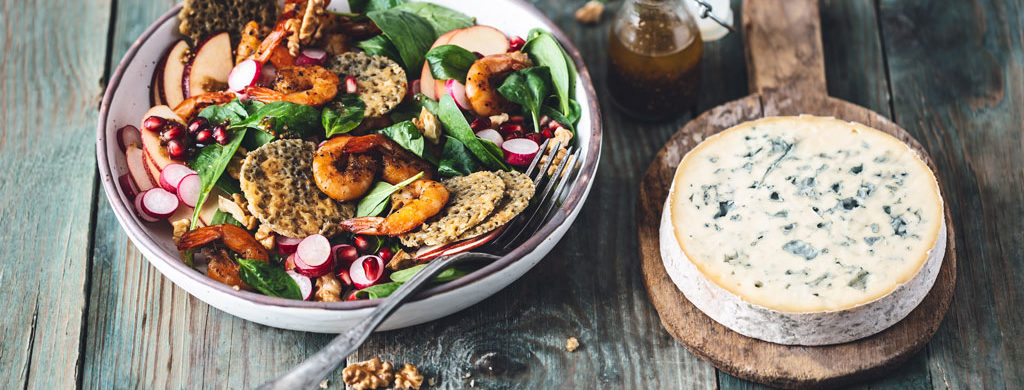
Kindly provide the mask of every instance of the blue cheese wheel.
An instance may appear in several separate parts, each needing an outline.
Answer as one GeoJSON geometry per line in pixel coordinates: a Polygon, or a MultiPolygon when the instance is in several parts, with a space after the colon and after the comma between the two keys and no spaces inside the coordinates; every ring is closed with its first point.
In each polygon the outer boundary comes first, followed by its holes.
{"type": "Polygon", "coordinates": [[[803,116],[767,118],[741,124],[710,137],[687,154],[678,166],[663,214],[660,232],[661,253],[668,274],[688,299],[711,318],[743,335],[771,342],[796,345],[822,345],[848,342],[876,334],[901,320],[921,302],[931,288],[942,262],[946,239],[942,200],[934,174],[914,151],[894,137],[863,125],[824,117],[803,116]]]}

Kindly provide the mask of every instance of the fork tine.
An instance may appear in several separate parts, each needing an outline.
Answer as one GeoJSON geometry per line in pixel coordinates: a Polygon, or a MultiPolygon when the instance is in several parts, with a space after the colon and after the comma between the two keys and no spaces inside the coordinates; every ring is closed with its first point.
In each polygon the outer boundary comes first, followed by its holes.
{"type": "Polygon", "coordinates": [[[544,155],[543,151],[545,151],[548,144],[553,139],[547,139],[539,146],[538,152],[532,160],[528,168],[526,169],[525,174],[529,177],[533,169],[537,167],[537,165],[544,155]]]}
{"type": "Polygon", "coordinates": [[[546,221],[550,218],[552,213],[560,204],[563,194],[568,195],[569,188],[568,183],[575,182],[576,178],[579,174],[579,169],[580,165],[576,161],[580,153],[578,149],[576,152],[564,158],[570,161],[562,173],[555,188],[551,201],[541,205],[545,210],[541,213],[542,217],[538,220],[538,226],[546,221]]]}
{"type": "MultiPolygon", "coordinates": [[[[525,222],[512,238],[512,239],[505,243],[505,248],[516,241],[522,234],[528,230],[541,209],[547,204],[549,210],[551,204],[558,200],[551,196],[554,192],[555,184],[560,181],[562,172],[567,164],[569,160],[568,156],[575,154],[574,148],[569,148],[566,153],[566,157],[560,161],[555,171],[548,180],[544,190],[541,195],[536,205],[531,212],[528,218],[523,215],[525,222]]],[[[545,172],[543,170],[541,176],[543,177],[545,172]]]]}
{"type": "Polygon", "coordinates": [[[553,146],[549,146],[548,149],[541,149],[538,151],[537,156],[541,156],[541,160],[549,148],[552,151],[551,156],[539,164],[539,168],[535,177],[531,177],[536,187],[539,186],[541,181],[547,176],[546,174],[550,169],[554,161],[553,155],[554,156],[561,145],[557,140],[550,139],[544,143],[554,142],[553,146]]]}

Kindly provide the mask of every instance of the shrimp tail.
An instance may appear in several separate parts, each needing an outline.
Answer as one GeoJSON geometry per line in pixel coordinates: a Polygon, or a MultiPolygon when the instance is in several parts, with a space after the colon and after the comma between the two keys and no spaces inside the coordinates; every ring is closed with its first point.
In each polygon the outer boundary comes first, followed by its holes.
{"type": "Polygon", "coordinates": [[[247,86],[243,92],[251,98],[266,103],[285,100],[285,94],[268,88],[255,86],[247,86]]]}
{"type": "Polygon", "coordinates": [[[382,135],[378,134],[372,134],[364,136],[352,138],[344,147],[342,151],[344,153],[359,154],[368,152],[382,145],[385,141],[382,135]]]}
{"type": "Polygon", "coordinates": [[[223,234],[219,227],[220,226],[207,226],[186,232],[181,238],[176,247],[180,250],[186,250],[196,248],[217,240],[222,238],[223,234]]]}
{"type": "Polygon", "coordinates": [[[387,235],[384,228],[385,222],[385,218],[379,217],[360,217],[356,218],[352,218],[341,222],[340,225],[343,229],[356,234],[373,235],[387,235]]]}

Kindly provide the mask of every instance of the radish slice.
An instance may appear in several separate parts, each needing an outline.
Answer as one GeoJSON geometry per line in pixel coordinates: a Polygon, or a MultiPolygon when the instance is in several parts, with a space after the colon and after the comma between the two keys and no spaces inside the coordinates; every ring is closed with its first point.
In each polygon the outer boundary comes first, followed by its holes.
{"type": "Polygon", "coordinates": [[[287,274],[295,281],[299,288],[302,296],[302,300],[309,300],[312,294],[312,283],[309,277],[299,274],[293,271],[286,271],[287,274]]]}
{"type": "Polygon", "coordinates": [[[153,188],[146,191],[139,196],[141,200],[141,207],[143,212],[153,218],[161,219],[165,219],[171,216],[177,209],[180,203],[177,196],[161,188],[153,188]]]}
{"type": "Polygon", "coordinates": [[[160,172],[159,179],[160,187],[172,193],[177,193],[178,185],[185,176],[197,174],[196,172],[182,164],[173,163],[168,165],[160,172]]]}
{"type": "Polygon", "coordinates": [[[134,126],[128,125],[119,129],[117,133],[117,138],[119,146],[123,152],[126,152],[128,147],[132,146],[137,148],[141,148],[143,144],[139,130],[134,126]]]}
{"type": "Polygon", "coordinates": [[[302,240],[302,239],[287,237],[278,235],[277,239],[275,240],[277,244],[279,252],[286,255],[290,255],[295,253],[299,244],[302,240]]]}
{"type": "Polygon", "coordinates": [[[409,91],[411,96],[415,96],[421,92],[421,81],[420,79],[416,79],[411,82],[410,83],[409,91]]]}
{"type": "Polygon", "coordinates": [[[284,263],[284,269],[287,271],[292,271],[295,269],[294,254],[292,254],[287,257],[284,263]]]}
{"type": "Polygon", "coordinates": [[[499,132],[493,129],[485,129],[475,133],[477,137],[486,140],[490,141],[497,145],[499,148],[503,145],[504,140],[499,132]]]}
{"type": "Polygon", "coordinates": [[[333,259],[331,255],[331,248],[329,240],[323,235],[315,234],[306,237],[298,244],[295,255],[294,260],[297,272],[310,277],[318,277],[330,272],[333,268],[333,259]]]}
{"type": "Polygon", "coordinates": [[[258,81],[258,85],[263,86],[270,86],[275,80],[278,72],[276,67],[269,62],[261,67],[260,76],[258,81]]]}
{"type": "Polygon", "coordinates": [[[454,100],[459,108],[463,110],[471,110],[471,106],[466,94],[466,90],[465,85],[453,79],[450,79],[445,82],[445,87],[447,92],[454,100]]]}
{"type": "Polygon", "coordinates": [[[125,195],[128,199],[133,201],[136,197],[138,195],[139,191],[135,183],[130,174],[124,174],[118,177],[118,183],[120,184],[121,188],[125,195]]]}
{"type": "Polygon", "coordinates": [[[358,258],[349,268],[349,274],[356,288],[362,289],[376,284],[381,281],[384,273],[384,266],[383,261],[380,257],[373,255],[368,255],[358,258]]]}
{"type": "Polygon", "coordinates": [[[182,178],[177,185],[177,195],[181,202],[186,205],[194,208],[198,202],[198,200],[201,190],[201,180],[197,174],[189,174],[182,178]]]}
{"type": "Polygon", "coordinates": [[[299,66],[322,65],[327,58],[327,52],[318,48],[306,48],[301,50],[299,55],[295,61],[295,65],[299,66]]]}
{"type": "Polygon", "coordinates": [[[139,191],[144,191],[154,187],[155,185],[154,181],[150,178],[150,174],[146,165],[144,151],[138,148],[129,146],[125,154],[129,173],[139,191]]]}
{"type": "Polygon", "coordinates": [[[500,148],[504,151],[506,162],[513,165],[520,166],[529,165],[539,150],[539,145],[535,142],[527,138],[518,138],[505,141],[500,148]]]}
{"type": "Polygon", "coordinates": [[[134,198],[134,204],[137,215],[143,220],[147,222],[156,222],[160,220],[159,218],[154,218],[144,211],[142,203],[143,196],[139,195],[134,198]]]}
{"type": "Polygon", "coordinates": [[[256,60],[248,59],[237,64],[231,71],[228,76],[228,85],[230,90],[237,92],[241,91],[246,87],[253,85],[260,80],[261,66],[256,60]]]}
{"type": "Polygon", "coordinates": [[[342,267],[347,269],[353,262],[359,258],[359,253],[357,248],[351,245],[345,244],[342,244],[332,247],[332,254],[336,262],[342,267]]]}

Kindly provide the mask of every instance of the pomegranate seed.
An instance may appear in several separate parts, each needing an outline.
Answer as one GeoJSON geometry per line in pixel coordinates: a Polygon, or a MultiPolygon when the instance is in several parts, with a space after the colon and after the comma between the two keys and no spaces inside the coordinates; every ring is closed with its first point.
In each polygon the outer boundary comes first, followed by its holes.
{"type": "Polygon", "coordinates": [[[346,269],[359,257],[359,252],[355,246],[344,244],[336,247],[334,253],[335,260],[338,265],[346,269]]]}
{"type": "Polygon", "coordinates": [[[173,159],[180,160],[184,160],[186,156],[187,152],[186,148],[180,140],[174,139],[167,142],[167,149],[168,153],[173,159]]]}
{"type": "Polygon", "coordinates": [[[499,128],[499,132],[504,136],[516,132],[522,132],[523,128],[522,125],[513,123],[503,123],[499,128]]]}
{"type": "Polygon", "coordinates": [[[350,93],[350,94],[358,92],[358,85],[355,76],[346,76],[345,79],[346,93],[350,93]]]}
{"type": "Polygon", "coordinates": [[[525,138],[529,139],[533,141],[539,145],[539,144],[543,143],[544,139],[544,137],[541,133],[532,132],[525,135],[525,138]]]}
{"type": "Polygon", "coordinates": [[[524,133],[521,131],[514,131],[505,136],[505,141],[512,139],[524,138],[524,133]]]}
{"type": "Polygon", "coordinates": [[[474,131],[478,131],[490,128],[492,124],[488,116],[478,116],[469,124],[474,131]]]}
{"type": "Polygon", "coordinates": [[[349,273],[349,269],[345,268],[341,270],[340,270],[337,275],[338,278],[344,285],[349,286],[353,286],[354,284],[349,273]]]}
{"type": "Polygon", "coordinates": [[[184,136],[185,132],[181,127],[175,126],[170,126],[160,134],[161,139],[166,142],[171,140],[180,139],[184,136]]]}
{"type": "Polygon", "coordinates": [[[198,143],[205,144],[209,142],[212,138],[212,134],[210,130],[202,130],[195,134],[195,141],[198,143]]]}
{"type": "Polygon", "coordinates": [[[544,138],[548,138],[549,139],[554,137],[553,132],[551,128],[549,127],[550,128],[545,128],[541,133],[541,134],[544,138]]]}
{"type": "Polygon", "coordinates": [[[380,265],[376,260],[375,262],[372,258],[368,258],[362,262],[364,272],[368,279],[373,276],[376,276],[380,270],[380,265]]]}
{"type": "Polygon", "coordinates": [[[512,115],[511,117],[510,115],[508,122],[519,124],[521,124],[525,122],[525,117],[521,115],[512,115]]]}
{"type": "Polygon", "coordinates": [[[356,297],[356,292],[357,294],[358,290],[355,290],[348,294],[348,295],[346,299],[344,300],[349,301],[355,301],[360,299],[356,297]]]}
{"type": "Polygon", "coordinates": [[[226,128],[222,125],[219,125],[214,128],[212,133],[213,137],[218,144],[225,145],[229,142],[226,128]]]}
{"type": "Polygon", "coordinates": [[[360,253],[368,253],[374,249],[375,245],[371,244],[370,240],[364,236],[355,236],[353,240],[354,245],[360,253]]]}
{"type": "Polygon", "coordinates": [[[521,50],[523,46],[524,46],[526,42],[522,37],[518,36],[514,36],[510,39],[508,52],[512,52],[521,50]]]}
{"type": "Polygon", "coordinates": [[[166,123],[167,121],[163,118],[155,116],[151,116],[146,118],[143,123],[143,127],[147,130],[155,132],[159,131],[166,123]]]}
{"type": "Polygon", "coordinates": [[[392,258],[393,257],[393,253],[390,249],[386,248],[382,248],[379,252],[378,250],[377,256],[381,258],[385,264],[389,262],[392,258]]]}
{"type": "Polygon", "coordinates": [[[195,134],[201,130],[207,128],[209,124],[207,120],[201,117],[198,117],[189,124],[188,129],[189,134],[195,134]]]}

